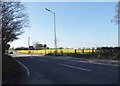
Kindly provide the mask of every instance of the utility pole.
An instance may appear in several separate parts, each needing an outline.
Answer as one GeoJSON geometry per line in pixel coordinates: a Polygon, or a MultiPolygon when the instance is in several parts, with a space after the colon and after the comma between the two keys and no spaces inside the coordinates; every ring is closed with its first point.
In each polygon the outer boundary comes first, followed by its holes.
{"type": "Polygon", "coordinates": [[[31,54],[30,47],[30,37],[28,37],[28,54],[31,54]]]}
{"type": "Polygon", "coordinates": [[[29,50],[30,42],[30,37],[28,37],[28,48],[29,50]]]}
{"type": "Polygon", "coordinates": [[[57,46],[56,33],[56,19],[55,12],[52,11],[46,8],[45,7],[46,10],[54,14],[54,41],[55,51],[55,55],[57,55],[57,46]]]}

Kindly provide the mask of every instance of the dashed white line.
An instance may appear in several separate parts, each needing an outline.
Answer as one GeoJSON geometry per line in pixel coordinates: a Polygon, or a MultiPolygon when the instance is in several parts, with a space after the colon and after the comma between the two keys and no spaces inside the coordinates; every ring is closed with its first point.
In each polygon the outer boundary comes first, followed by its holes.
{"type": "MultiPolygon", "coordinates": [[[[36,59],[37,60],[38,60],[45,62],[49,62],[46,60],[40,59],[36,59]]],[[[35,58],[36,57],[31,57],[31,59],[35,59],[35,58]]]]}
{"type": "Polygon", "coordinates": [[[58,63],[60,65],[72,68],[74,68],[86,71],[91,71],[93,70],[86,69],[79,67],[77,67],[70,65],[58,63]]]}
{"type": "Polygon", "coordinates": [[[39,59],[38,60],[45,62],[49,62],[47,60],[39,59]]]}
{"type": "Polygon", "coordinates": [[[69,63],[73,63],[71,62],[66,62],[69,63]]]}
{"type": "Polygon", "coordinates": [[[71,60],[69,60],[63,59],[67,61],[80,62],[93,64],[103,65],[112,66],[118,67],[118,63],[117,65],[108,64],[102,63],[96,63],[92,61],[87,61],[89,62],[83,61],[71,60]]]}

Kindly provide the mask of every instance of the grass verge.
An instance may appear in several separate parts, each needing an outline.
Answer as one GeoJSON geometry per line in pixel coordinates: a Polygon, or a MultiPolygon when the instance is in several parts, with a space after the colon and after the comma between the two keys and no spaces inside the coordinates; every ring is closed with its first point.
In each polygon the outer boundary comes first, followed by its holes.
{"type": "MultiPolygon", "coordinates": [[[[91,54],[87,53],[89,54],[79,54],[71,53],[67,53],[62,55],[58,54],[57,56],[68,56],[72,57],[83,58],[91,59],[95,59],[98,60],[96,59],[100,60],[98,59],[108,60],[106,59],[111,60],[119,60],[120,58],[120,54],[118,53],[117,53],[114,55],[107,55],[95,53],[94,54],[90,53],[91,54]]],[[[54,54],[52,53],[48,53],[50,54],[46,54],[45,56],[54,56],[54,54]]]]}
{"type": "Polygon", "coordinates": [[[25,73],[23,71],[20,64],[10,56],[3,54],[2,59],[2,83],[5,84],[16,84],[17,83],[18,84],[21,80],[25,73]]]}

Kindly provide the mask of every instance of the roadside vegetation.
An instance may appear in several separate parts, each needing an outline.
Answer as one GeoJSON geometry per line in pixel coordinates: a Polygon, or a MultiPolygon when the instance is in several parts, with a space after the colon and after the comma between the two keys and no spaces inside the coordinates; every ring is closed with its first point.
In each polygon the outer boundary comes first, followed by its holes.
{"type": "MultiPolygon", "coordinates": [[[[120,47],[100,47],[96,49],[74,49],[76,50],[72,49],[65,49],[61,48],[63,49],[58,49],[57,54],[57,56],[68,56],[81,58],[85,58],[98,59],[107,59],[116,60],[120,59],[120,52],[119,54],[120,50],[120,47]]],[[[53,49],[49,49],[35,50],[27,50],[29,49],[25,50],[22,48],[17,49],[19,48],[16,49],[17,52],[29,54],[34,55],[41,55],[50,56],[54,56],[55,50],[53,49]]]]}
{"type": "Polygon", "coordinates": [[[20,79],[23,79],[25,75],[25,74],[23,70],[19,64],[16,60],[13,60],[15,59],[10,56],[3,54],[2,58],[3,56],[2,63],[2,83],[5,84],[14,84],[12,83],[17,84],[21,82],[19,81],[23,81],[20,79]]]}
{"type": "Polygon", "coordinates": [[[120,52],[119,54],[120,50],[120,47],[113,47],[115,48],[109,47],[100,47],[102,48],[97,48],[95,52],[85,53],[85,52],[81,54],[77,53],[69,53],[65,55],[74,57],[83,58],[97,59],[106,59],[115,60],[119,60],[120,58],[120,52]]]}
{"type": "Polygon", "coordinates": [[[111,47],[100,47],[102,48],[97,48],[96,51],[97,52],[87,53],[82,54],[74,53],[75,54],[71,53],[65,55],[70,56],[81,58],[85,58],[96,59],[103,59],[116,60],[120,60],[120,47],[113,47],[115,48],[111,47]]]}
{"type": "Polygon", "coordinates": [[[20,66],[15,59],[8,55],[8,51],[10,47],[9,42],[11,42],[19,38],[17,37],[23,33],[23,28],[27,26],[28,22],[26,21],[28,21],[26,13],[24,11],[25,7],[24,6],[21,2],[8,2],[0,1],[0,8],[3,10],[0,10],[1,12],[0,17],[0,21],[2,21],[1,29],[2,33],[2,41],[1,39],[2,45],[2,80],[3,84],[10,84],[10,83],[14,84],[14,83],[19,81],[20,77],[24,76],[24,74],[20,66]]]}

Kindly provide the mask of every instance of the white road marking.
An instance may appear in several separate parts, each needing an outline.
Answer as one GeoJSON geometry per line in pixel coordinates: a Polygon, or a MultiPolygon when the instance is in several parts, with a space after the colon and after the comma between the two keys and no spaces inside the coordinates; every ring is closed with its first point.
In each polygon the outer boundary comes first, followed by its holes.
{"type": "Polygon", "coordinates": [[[111,66],[118,67],[120,65],[115,65],[102,63],[97,63],[93,62],[95,63],[91,62],[91,64],[95,64],[102,65],[111,66]]]}
{"type": "Polygon", "coordinates": [[[60,65],[72,68],[74,68],[86,71],[93,71],[91,70],[85,69],[80,67],[76,67],[71,65],[69,65],[58,63],[60,65]]]}
{"type": "Polygon", "coordinates": [[[75,60],[71,60],[69,61],[81,62],[88,63],[85,61],[79,61],[75,60]]]}
{"type": "Polygon", "coordinates": [[[16,60],[19,64],[23,66],[27,71],[27,76],[31,75],[30,74],[29,69],[24,65],[20,62],[16,60]]]}
{"type": "Polygon", "coordinates": [[[69,63],[73,63],[71,62],[66,62],[69,63]]]}
{"type": "Polygon", "coordinates": [[[67,58],[73,58],[71,57],[64,57],[67,58]]]}
{"type": "Polygon", "coordinates": [[[104,65],[109,66],[113,66],[118,67],[118,64],[115,65],[102,63],[98,63],[93,61],[88,61],[90,62],[83,61],[71,60],[64,59],[64,60],[69,61],[80,62],[93,64],[104,65]]]}
{"type": "MultiPolygon", "coordinates": [[[[40,59],[36,59],[36,60],[45,61],[43,62],[47,62],[49,61],[45,60],[38,58],[40,59]]],[[[30,57],[31,59],[35,59],[35,57],[30,57]]]]}
{"type": "Polygon", "coordinates": [[[47,60],[39,59],[38,60],[46,62],[49,62],[47,60]]]}

